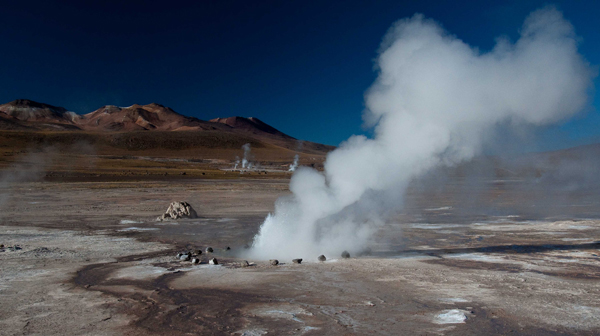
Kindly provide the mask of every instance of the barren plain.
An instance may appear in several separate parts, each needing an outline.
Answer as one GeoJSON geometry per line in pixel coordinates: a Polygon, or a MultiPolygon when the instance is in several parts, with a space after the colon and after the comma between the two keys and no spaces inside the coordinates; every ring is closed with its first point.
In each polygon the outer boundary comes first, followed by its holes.
{"type": "Polygon", "coordinates": [[[2,185],[2,195],[8,195],[1,214],[0,243],[4,245],[0,257],[0,335],[353,335],[369,334],[462,335],[596,335],[600,330],[600,241],[599,199],[594,193],[555,191],[564,197],[556,216],[543,216],[533,210],[540,200],[523,181],[493,181],[474,185],[464,180],[446,181],[443,187],[411,188],[402,211],[385,225],[373,239],[370,254],[343,259],[339,256],[329,256],[326,262],[304,259],[300,265],[284,259],[276,267],[263,260],[249,260],[250,267],[240,267],[244,252],[277,197],[288,193],[288,174],[247,175],[217,179],[214,172],[203,177],[170,176],[152,179],[132,176],[78,179],[47,176],[41,180],[2,185]],[[200,218],[161,222],[154,221],[174,199],[192,203],[200,218]],[[203,250],[210,246],[215,252],[200,254],[200,265],[176,259],[176,252],[203,250]],[[220,265],[209,265],[207,261],[216,256],[220,265]]]}

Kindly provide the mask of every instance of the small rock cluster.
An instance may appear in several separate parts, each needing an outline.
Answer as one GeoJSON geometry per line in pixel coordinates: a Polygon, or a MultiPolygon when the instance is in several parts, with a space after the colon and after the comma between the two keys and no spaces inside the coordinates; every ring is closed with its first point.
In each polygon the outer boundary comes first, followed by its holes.
{"type": "Polygon", "coordinates": [[[18,245],[10,246],[5,246],[4,244],[0,244],[0,252],[11,251],[15,251],[22,250],[22,247],[18,245]]]}
{"type": "MultiPolygon", "coordinates": [[[[177,259],[184,261],[191,261],[192,264],[199,264],[202,262],[200,256],[204,253],[208,254],[214,252],[214,249],[211,247],[206,247],[204,250],[200,249],[194,250],[195,254],[189,251],[185,252],[181,252],[177,254],[177,259]]],[[[238,265],[243,268],[251,266],[251,263],[246,260],[242,260],[238,265]]],[[[352,258],[348,251],[344,250],[341,254],[341,258],[346,259],[352,258]]],[[[269,265],[274,266],[283,265],[276,259],[269,260],[269,265]]],[[[212,265],[218,265],[219,263],[217,259],[213,257],[209,259],[208,263],[212,265]]],[[[301,258],[295,258],[297,259],[292,259],[292,263],[299,265],[304,260],[301,258]]],[[[327,259],[325,255],[321,255],[316,258],[320,262],[325,262],[327,259]]],[[[232,249],[228,246],[220,250],[223,252],[228,252],[232,249]]],[[[0,245],[0,249],[2,249],[3,245],[0,245]]]]}
{"type": "MultiPolygon", "coordinates": [[[[181,261],[191,261],[193,265],[194,264],[200,264],[201,262],[201,257],[200,257],[203,253],[203,249],[197,249],[193,252],[189,251],[177,253],[176,258],[181,261]]],[[[211,253],[214,251],[212,247],[207,247],[205,251],[207,252],[205,253],[211,253]]],[[[210,263],[213,264],[218,264],[218,263],[214,257],[214,263],[210,263]]]]}
{"type": "Polygon", "coordinates": [[[180,201],[178,202],[176,201],[171,203],[165,213],[161,216],[157,218],[157,221],[169,220],[173,220],[183,218],[197,218],[197,214],[190,204],[186,202],[180,201]]]}

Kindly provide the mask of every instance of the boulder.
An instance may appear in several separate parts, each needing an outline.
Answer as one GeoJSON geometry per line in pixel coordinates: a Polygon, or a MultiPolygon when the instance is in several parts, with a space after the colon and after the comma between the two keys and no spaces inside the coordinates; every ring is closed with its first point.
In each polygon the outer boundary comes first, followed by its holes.
{"type": "Polygon", "coordinates": [[[188,202],[176,202],[171,203],[165,213],[161,216],[156,219],[159,221],[184,218],[197,218],[197,214],[195,210],[191,206],[188,202]]]}
{"type": "Polygon", "coordinates": [[[301,263],[303,259],[299,258],[300,259],[293,259],[292,262],[296,264],[301,264],[301,263]]]}
{"type": "Polygon", "coordinates": [[[213,252],[213,248],[211,247],[207,247],[206,249],[206,253],[212,253],[213,252]]]}
{"type": "Polygon", "coordinates": [[[345,259],[350,258],[350,255],[348,251],[343,251],[341,255],[341,257],[345,259]]]}
{"type": "Polygon", "coordinates": [[[320,255],[318,258],[318,260],[322,262],[326,261],[326,257],[324,255],[320,255]]]}
{"type": "Polygon", "coordinates": [[[277,266],[279,263],[279,261],[275,259],[271,259],[270,262],[271,265],[273,266],[277,266]]]}
{"type": "Polygon", "coordinates": [[[214,265],[218,265],[218,260],[216,258],[212,258],[209,260],[209,264],[214,265]]]}
{"type": "Polygon", "coordinates": [[[179,258],[182,261],[189,261],[191,258],[191,254],[189,253],[183,253],[185,254],[181,254],[179,258]]]}

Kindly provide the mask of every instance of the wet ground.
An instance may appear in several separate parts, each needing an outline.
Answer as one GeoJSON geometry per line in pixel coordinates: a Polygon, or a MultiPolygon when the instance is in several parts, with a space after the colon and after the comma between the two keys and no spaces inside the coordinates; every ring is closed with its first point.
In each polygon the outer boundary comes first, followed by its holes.
{"type": "Polygon", "coordinates": [[[26,183],[1,190],[11,195],[0,216],[2,226],[0,241],[6,248],[0,254],[0,335],[26,334],[187,335],[191,334],[256,335],[339,335],[364,334],[467,335],[500,334],[531,335],[594,335],[600,333],[600,227],[598,198],[589,190],[538,190],[524,183],[495,181],[473,184],[459,181],[439,187],[412,187],[403,212],[388,221],[372,242],[370,254],[344,259],[330,255],[325,263],[306,259],[299,265],[283,259],[277,267],[266,261],[250,260],[250,267],[241,267],[243,252],[277,197],[287,193],[287,180],[228,180],[26,183]],[[175,200],[189,201],[201,218],[162,222],[153,221],[175,200]],[[175,259],[176,252],[202,250],[200,265],[175,259]],[[211,257],[216,257],[220,265],[208,265],[211,257]],[[213,254],[204,252],[209,245],[214,248],[213,254]],[[22,249],[6,249],[18,245],[22,249]]]}

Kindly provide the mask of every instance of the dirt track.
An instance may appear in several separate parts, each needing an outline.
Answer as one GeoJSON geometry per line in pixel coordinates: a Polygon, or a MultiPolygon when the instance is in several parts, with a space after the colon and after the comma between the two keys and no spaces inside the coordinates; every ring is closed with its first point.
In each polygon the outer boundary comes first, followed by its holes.
{"type": "Polygon", "coordinates": [[[461,215],[458,208],[440,204],[411,203],[410,210],[383,228],[371,255],[344,260],[331,255],[325,263],[305,259],[300,266],[284,259],[279,267],[254,259],[252,267],[239,268],[239,257],[278,196],[287,193],[286,180],[195,180],[104,183],[24,183],[10,190],[12,196],[2,213],[0,243],[9,246],[20,245],[20,250],[0,252],[0,334],[77,335],[207,334],[274,335],[413,334],[479,335],[486,334],[570,334],[593,335],[600,331],[600,244],[596,242],[600,229],[600,221],[575,218],[524,220],[513,215],[482,218],[461,215]],[[160,223],[152,221],[174,200],[187,200],[199,211],[200,219],[160,223]],[[175,252],[186,249],[192,250],[212,246],[221,265],[208,265],[205,252],[200,266],[176,260],[175,252]]]}

